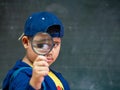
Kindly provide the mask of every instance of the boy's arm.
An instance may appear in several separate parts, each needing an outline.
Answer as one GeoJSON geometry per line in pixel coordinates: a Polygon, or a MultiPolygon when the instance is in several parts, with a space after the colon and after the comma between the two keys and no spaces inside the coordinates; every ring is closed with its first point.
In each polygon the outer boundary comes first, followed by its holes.
{"type": "Polygon", "coordinates": [[[46,63],[46,58],[43,56],[38,56],[35,61],[34,60],[33,67],[32,76],[30,80],[30,85],[36,89],[39,90],[37,89],[41,89],[42,83],[44,79],[45,76],[48,75],[49,71],[49,66],[47,62],[46,63]]]}

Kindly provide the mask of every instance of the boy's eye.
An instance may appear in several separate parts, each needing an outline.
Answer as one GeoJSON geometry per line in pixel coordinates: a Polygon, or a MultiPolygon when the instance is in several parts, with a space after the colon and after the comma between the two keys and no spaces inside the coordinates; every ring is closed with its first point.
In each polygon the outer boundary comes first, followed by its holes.
{"type": "Polygon", "coordinates": [[[55,48],[59,46],[61,44],[56,42],[55,41],[54,46],[55,48]]]}

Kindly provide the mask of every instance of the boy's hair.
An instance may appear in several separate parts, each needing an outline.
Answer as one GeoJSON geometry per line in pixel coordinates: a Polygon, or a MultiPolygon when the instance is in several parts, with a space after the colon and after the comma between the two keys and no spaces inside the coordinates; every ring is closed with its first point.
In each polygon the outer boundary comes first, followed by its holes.
{"type": "Polygon", "coordinates": [[[52,37],[61,37],[59,38],[63,37],[64,33],[64,27],[62,23],[59,19],[58,17],[53,14],[49,12],[37,12],[39,13],[35,13],[28,17],[28,19],[27,19],[24,27],[24,31],[23,35],[31,37],[33,37],[36,33],[41,32],[45,32],[49,33],[52,37]]]}

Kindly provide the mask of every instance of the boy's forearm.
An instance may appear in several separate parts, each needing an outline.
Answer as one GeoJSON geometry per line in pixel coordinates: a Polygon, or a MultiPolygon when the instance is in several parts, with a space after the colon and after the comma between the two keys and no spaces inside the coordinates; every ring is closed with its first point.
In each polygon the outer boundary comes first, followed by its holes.
{"type": "Polygon", "coordinates": [[[42,82],[40,81],[36,81],[33,79],[31,79],[29,83],[35,90],[40,90],[41,88],[42,82]]]}

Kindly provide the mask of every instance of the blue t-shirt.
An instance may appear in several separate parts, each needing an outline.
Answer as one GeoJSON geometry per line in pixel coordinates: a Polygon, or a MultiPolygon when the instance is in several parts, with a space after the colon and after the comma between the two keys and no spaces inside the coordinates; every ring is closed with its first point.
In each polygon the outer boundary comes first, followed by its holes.
{"type": "MultiPolygon", "coordinates": [[[[9,71],[6,76],[3,82],[2,89],[3,90],[35,90],[29,83],[30,79],[32,75],[32,68],[27,64],[23,62],[21,61],[23,60],[18,60],[13,68],[10,70],[9,71]],[[14,73],[16,73],[17,70],[19,70],[19,71],[15,77],[11,80],[11,76],[12,77],[14,73]],[[28,67],[24,69],[20,69],[22,68],[24,68],[22,67],[28,67]]],[[[42,85],[42,89],[40,90],[57,90],[56,86],[52,79],[48,76],[45,76],[45,78],[42,85]]],[[[61,74],[56,72],[51,69],[52,72],[59,78],[63,85],[64,89],[65,90],[70,90],[69,86],[67,82],[63,77],[61,74]]]]}

